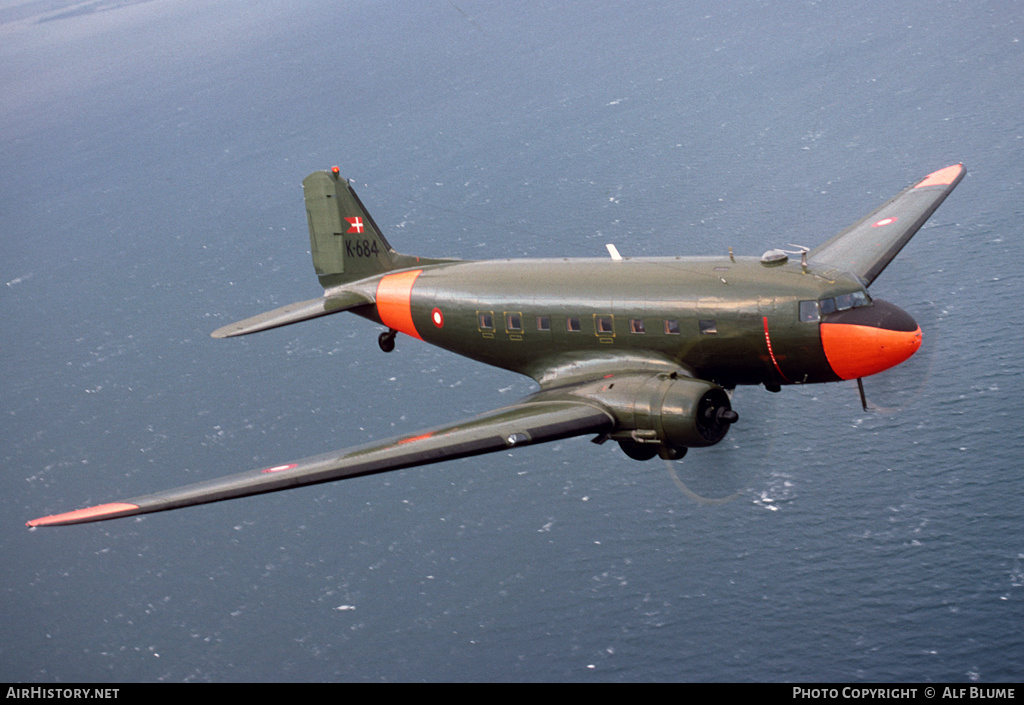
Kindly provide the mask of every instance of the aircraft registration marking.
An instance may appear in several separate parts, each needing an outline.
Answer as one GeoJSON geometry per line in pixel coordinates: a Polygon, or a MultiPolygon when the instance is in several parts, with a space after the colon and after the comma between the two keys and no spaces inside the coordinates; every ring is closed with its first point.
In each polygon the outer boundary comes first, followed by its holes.
{"type": "MultiPolygon", "coordinates": [[[[378,255],[380,251],[375,241],[365,239],[356,241],[348,240],[345,241],[346,251],[346,257],[360,257],[364,258],[378,255]]],[[[348,232],[355,232],[351,227],[348,232]]],[[[361,223],[358,227],[362,227],[361,223]]]]}

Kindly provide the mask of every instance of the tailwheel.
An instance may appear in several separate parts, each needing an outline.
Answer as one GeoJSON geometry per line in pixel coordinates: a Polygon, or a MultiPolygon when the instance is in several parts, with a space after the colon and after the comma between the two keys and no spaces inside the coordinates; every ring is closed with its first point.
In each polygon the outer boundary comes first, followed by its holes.
{"type": "Polygon", "coordinates": [[[380,348],[383,352],[388,353],[392,352],[395,347],[395,339],[397,331],[390,329],[384,332],[379,335],[378,342],[380,348]]]}

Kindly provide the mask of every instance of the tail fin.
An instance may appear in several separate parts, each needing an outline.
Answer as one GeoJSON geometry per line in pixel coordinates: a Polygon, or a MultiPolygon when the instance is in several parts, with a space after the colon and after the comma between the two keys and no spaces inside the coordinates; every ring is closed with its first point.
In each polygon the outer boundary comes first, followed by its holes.
{"type": "Polygon", "coordinates": [[[330,172],[320,171],[309,175],[303,181],[313,263],[320,282],[326,291],[321,298],[291,304],[221,327],[212,333],[212,337],[219,338],[250,334],[338,312],[373,305],[376,285],[347,287],[343,285],[390,271],[457,262],[451,259],[435,259],[399,254],[392,249],[346,179],[340,178],[338,168],[334,167],[330,172]]]}
{"type": "Polygon", "coordinates": [[[340,176],[338,167],[334,167],[330,172],[320,171],[310,174],[303,181],[313,263],[321,285],[326,289],[396,268],[399,256],[390,246],[352,188],[348,180],[340,176]]]}

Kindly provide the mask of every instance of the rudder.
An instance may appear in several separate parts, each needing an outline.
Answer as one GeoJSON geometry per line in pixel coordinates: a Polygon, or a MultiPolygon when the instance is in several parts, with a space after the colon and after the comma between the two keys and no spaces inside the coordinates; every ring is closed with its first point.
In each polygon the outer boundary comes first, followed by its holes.
{"type": "Polygon", "coordinates": [[[355,193],[347,179],[341,177],[337,166],[331,172],[321,171],[312,173],[303,180],[303,185],[314,268],[321,284],[326,289],[396,268],[395,253],[355,193]]]}

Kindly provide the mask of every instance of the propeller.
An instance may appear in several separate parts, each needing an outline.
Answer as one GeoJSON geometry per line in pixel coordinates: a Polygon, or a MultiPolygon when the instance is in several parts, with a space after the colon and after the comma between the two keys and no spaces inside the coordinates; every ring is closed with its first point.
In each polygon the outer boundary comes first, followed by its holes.
{"type": "MultiPolygon", "coordinates": [[[[779,395],[754,393],[744,389],[740,391],[727,391],[730,401],[734,403],[734,394],[741,393],[744,422],[730,427],[728,434],[720,443],[708,448],[696,448],[683,459],[661,459],[673,485],[688,499],[698,504],[710,506],[722,505],[743,497],[758,496],[754,488],[762,484],[758,474],[764,467],[750,462],[751,452],[763,457],[771,456],[779,436],[779,424],[774,412],[779,402],[779,395]]],[[[728,413],[721,407],[711,411],[716,415],[728,413]]]]}
{"type": "Polygon", "coordinates": [[[857,384],[862,406],[865,411],[886,415],[898,414],[917,401],[927,387],[936,358],[936,353],[941,339],[939,305],[932,301],[921,301],[903,307],[918,323],[922,330],[922,341],[920,349],[910,358],[899,365],[872,376],[865,380],[858,378],[857,384]]]}
{"type": "Polygon", "coordinates": [[[683,462],[663,459],[665,466],[674,484],[687,497],[698,504],[709,505],[720,505],[728,503],[745,493],[749,485],[747,478],[725,477],[716,469],[696,465],[692,462],[685,464],[683,462]]]}

